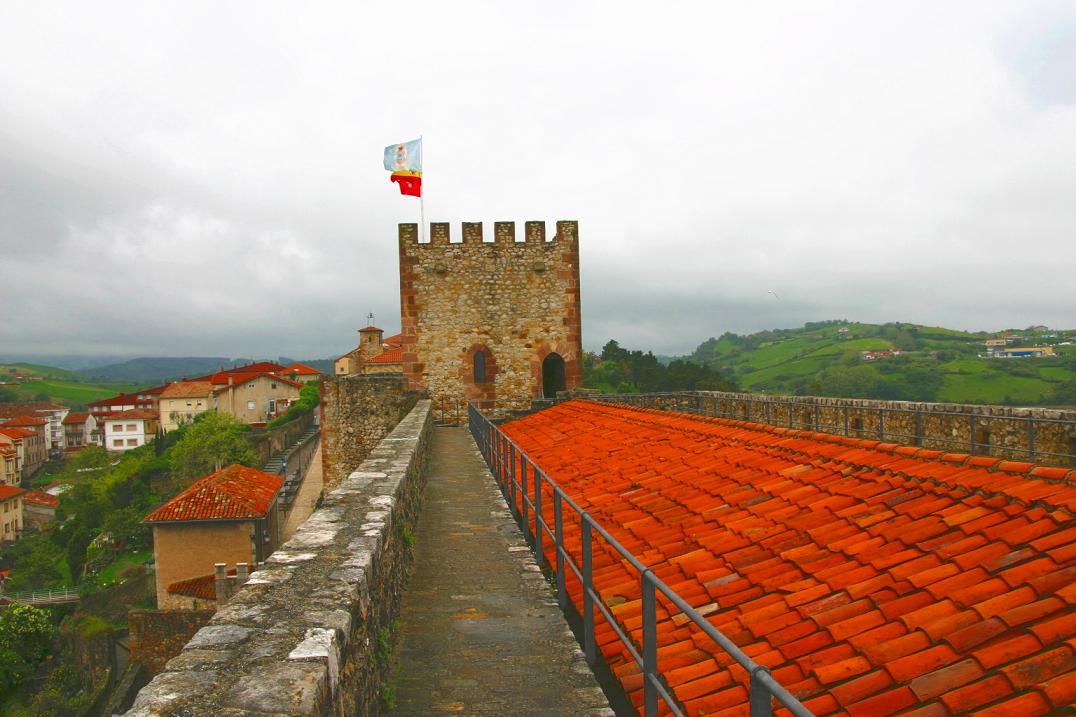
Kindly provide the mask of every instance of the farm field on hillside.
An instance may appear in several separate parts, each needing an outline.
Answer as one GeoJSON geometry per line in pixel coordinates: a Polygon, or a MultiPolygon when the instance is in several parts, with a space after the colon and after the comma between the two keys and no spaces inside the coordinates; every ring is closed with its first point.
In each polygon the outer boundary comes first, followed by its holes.
{"type": "Polygon", "coordinates": [[[67,406],[79,406],[123,392],[135,391],[139,386],[127,383],[91,382],[75,372],[45,366],[21,364],[0,365],[0,376],[6,377],[11,376],[11,368],[25,375],[42,376],[42,380],[27,381],[15,386],[0,387],[0,394],[13,400],[22,401],[45,400],[49,402],[67,406]]]}
{"type": "Polygon", "coordinates": [[[728,333],[702,343],[687,359],[713,367],[748,391],[782,394],[972,403],[1040,405],[1068,405],[1076,383],[1076,346],[1061,344],[1076,337],[1076,331],[1050,331],[1049,339],[1030,330],[1010,330],[999,334],[1010,337],[1009,346],[1052,345],[1055,357],[1015,358],[981,358],[988,350],[983,342],[994,335],[899,323],[881,325],[829,321],[810,323],[801,328],[765,331],[743,336],[728,333]],[[862,351],[898,350],[901,355],[864,360],[862,351]]]}

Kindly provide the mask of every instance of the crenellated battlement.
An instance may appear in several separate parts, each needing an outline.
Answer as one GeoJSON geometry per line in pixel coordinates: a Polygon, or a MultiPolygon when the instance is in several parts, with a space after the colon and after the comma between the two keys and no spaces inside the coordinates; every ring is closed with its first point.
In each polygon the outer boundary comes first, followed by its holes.
{"type": "Polygon", "coordinates": [[[525,221],[522,238],[517,237],[516,223],[511,221],[494,221],[492,237],[487,241],[482,222],[462,222],[459,235],[454,238],[448,222],[432,222],[429,226],[429,241],[423,244],[419,240],[419,225],[415,223],[400,223],[398,227],[400,245],[443,246],[451,244],[508,246],[512,245],[566,243],[573,244],[578,241],[578,221],[559,220],[555,222],[556,232],[551,238],[547,238],[546,221],[525,221]]]}

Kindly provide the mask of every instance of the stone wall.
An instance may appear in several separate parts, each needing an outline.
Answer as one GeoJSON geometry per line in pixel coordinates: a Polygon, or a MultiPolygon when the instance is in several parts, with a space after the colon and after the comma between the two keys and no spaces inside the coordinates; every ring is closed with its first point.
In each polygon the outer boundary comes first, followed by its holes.
{"type": "Polygon", "coordinates": [[[483,242],[482,223],[463,223],[461,242],[451,242],[448,223],[432,223],[429,243],[419,243],[417,224],[399,224],[399,234],[403,370],[412,388],[426,388],[434,404],[476,401],[485,408],[523,408],[543,393],[543,359],[557,353],[564,361],[564,387],[570,389],[580,386],[582,375],[578,227],[575,221],[558,221],[554,238],[546,242],[545,222],[526,222],[524,241],[517,242],[514,222],[495,222],[493,242],[483,242]],[[486,381],[475,381],[474,356],[478,351],[486,354],[486,381]]]}
{"type": "Polygon", "coordinates": [[[327,376],[322,383],[321,412],[321,433],[323,476],[326,487],[335,486],[355,468],[415,404],[419,393],[407,390],[405,378],[400,374],[327,376]]]}
{"type": "Polygon", "coordinates": [[[756,422],[794,428],[918,446],[957,453],[979,454],[1059,466],[1076,465],[1076,411],[1055,409],[875,400],[717,392],[680,392],[676,393],[608,396],[578,393],[579,398],[590,398],[756,422]]]}
{"type": "Polygon", "coordinates": [[[280,451],[294,443],[313,421],[314,415],[312,412],[279,426],[272,428],[254,430],[250,435],[250,444],[258,459],[256,465],[262,465],[269,460],[272,454],[280,451]]]}
{"type": "Polygon", "coordinates": [[[431,422],[430,401],[419,401],[405,418],[337,488],[327,493],[322,504],[294,537],[269,559],[148,686],[142,689],[128,715],[140,717],[222,714],[329,715],[377,715],[380,710],[380,689],[389,669],[378,649],[396,614],[409,558],[409,542],[424,482],[431,422]]]}
{"type": "Polygon", "coordinates": [[[141,610],[131,609],[128,614],[130,639],[130,662],[140,662],[149,675],[156,675],[162,671],[167,661],[178,654],[186,643],[205,625],[214,614],[214,610],[141,610]]]}

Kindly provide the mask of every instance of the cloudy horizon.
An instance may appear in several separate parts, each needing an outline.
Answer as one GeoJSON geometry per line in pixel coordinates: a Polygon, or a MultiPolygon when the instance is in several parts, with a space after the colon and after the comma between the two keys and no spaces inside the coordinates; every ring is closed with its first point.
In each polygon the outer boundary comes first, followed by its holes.
{"type": "Polygon", "coordinates": [[[418,221],[418,200],[400,196],[380,164],[384,145],[423,136],[427,221],[482,221],[489,237],[494,220],[579,220],[584,347],[593,351],[609,340],[661,354],[685,354],[710,336],[798,326],[814,320],[900,321],[976,331],[1044,325],[1076,329],[1076,3],[1064,2],[665,4],[558,2],[526,7],[481,2],[392,4],[322,5],[46,3],[5,9],[0,44],[0,354],[135,356],[334,356],[351,348],[368,312],[390,333],[399,329],[396,223],[418,221]]]}

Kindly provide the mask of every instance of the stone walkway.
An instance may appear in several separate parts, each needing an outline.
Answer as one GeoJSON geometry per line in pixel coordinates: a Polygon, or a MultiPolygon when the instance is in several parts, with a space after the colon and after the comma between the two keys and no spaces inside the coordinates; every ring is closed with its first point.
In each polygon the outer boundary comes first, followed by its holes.
{"type": "Polygon", "coordinates": [[[302,483],[289,511],[284,528],[284,542],[291,538],[295,532],[306,520],[314,510],[321,495],[323,486],[321,446],[318,445],[302,478],[302,483]]]}
{"type": "Polygon", "coordinates": [[[435,428],[426,494],[416,531],[415,567],[402,601],[397,670],[394,678],[396,706],[389,712],[393,717],[446,714],[481,715],[613,715],[552,595],[466,429],[435,428]]]}

